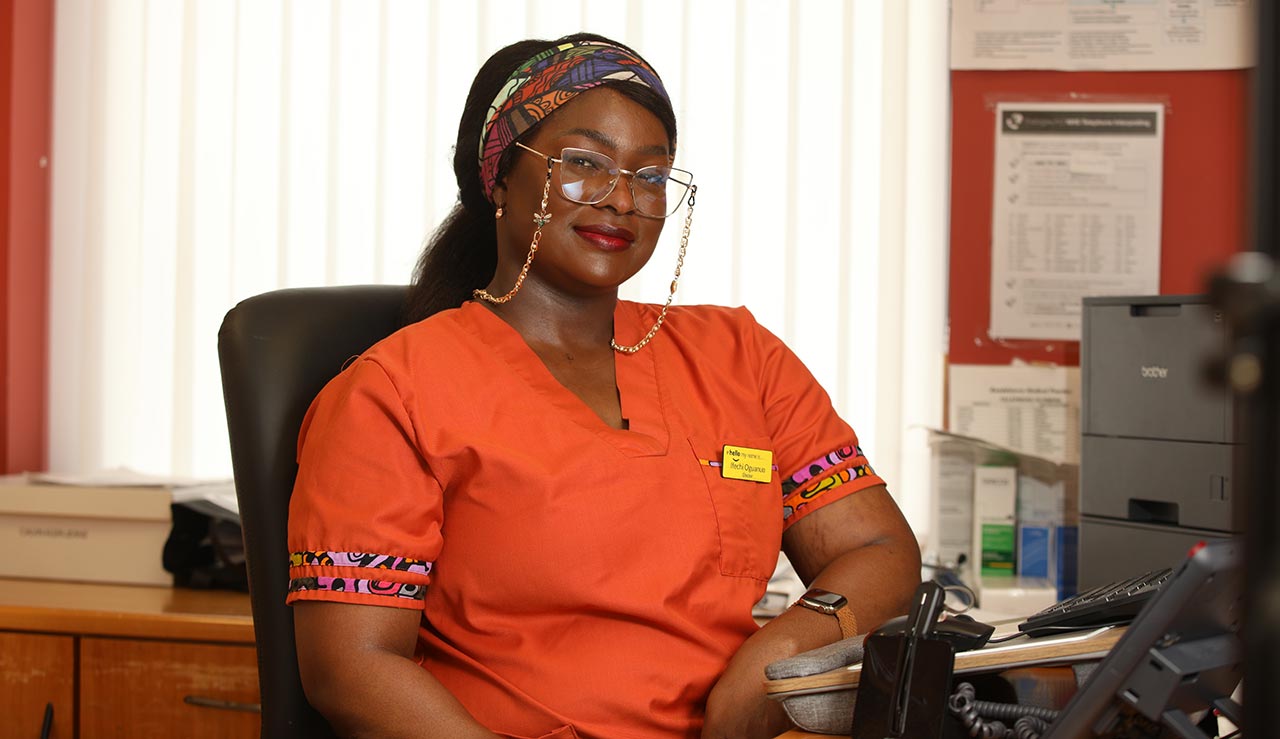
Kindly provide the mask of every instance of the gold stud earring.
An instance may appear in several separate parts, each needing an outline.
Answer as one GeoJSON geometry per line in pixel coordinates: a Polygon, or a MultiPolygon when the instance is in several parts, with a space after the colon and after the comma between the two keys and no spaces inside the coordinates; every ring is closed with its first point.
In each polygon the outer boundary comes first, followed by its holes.
{"type": "Polygon", "coordinates": [[[502,206],[498,206],[495,212],[495,219],[501,219],[504,213],[504,209],[502,206]]]}

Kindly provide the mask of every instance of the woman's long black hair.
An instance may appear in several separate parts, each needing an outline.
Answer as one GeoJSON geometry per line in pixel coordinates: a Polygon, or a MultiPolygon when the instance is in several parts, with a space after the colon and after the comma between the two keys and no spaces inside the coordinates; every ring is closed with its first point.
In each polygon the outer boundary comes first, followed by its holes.
{"type": "MultiPolygon", "coordinates": [[[[630,50],[624,45],[596,34],[578,33],[554,41],[524,40],[510,45],[493,54],[479,70],[470,89],[460,121],[454,155],[454,169],[459,188],[458,201],[428,242],[417,262],[404,307],[405,324],[413,323],[443,310],[457,307],[472,297],[472,291],[485,286],[493,278],[497,262],[497,239],[493,205],[486,199],[482,187],[478,157],[481,129],[490,104],[510,75],[526,60],[556,44],[586,40],[612,44],[630,50]]],[[[672,152],[675,148],[676,124],[674,110],[665,98],[648,87],[637,83],[621,81],[605,83],[654,114],[666,130],[672,152]]],[[[510,146],[499,161],[498,180],[502,181],[510,170],[512,154],[516,147],[510,146]]],[[[536,125],[518,137],[522,140],[531,135],[536,125]]]]}

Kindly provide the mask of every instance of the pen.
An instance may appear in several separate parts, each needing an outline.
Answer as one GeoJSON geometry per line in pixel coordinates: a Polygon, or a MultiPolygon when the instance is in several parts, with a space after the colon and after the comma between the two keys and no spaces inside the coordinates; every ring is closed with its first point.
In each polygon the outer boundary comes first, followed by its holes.
{"type": "Polygon", "coordinates": [[[42,724],[40,739],[50,739],[53,716],[53,708],[52,703],[46,703],[42,724]]]}

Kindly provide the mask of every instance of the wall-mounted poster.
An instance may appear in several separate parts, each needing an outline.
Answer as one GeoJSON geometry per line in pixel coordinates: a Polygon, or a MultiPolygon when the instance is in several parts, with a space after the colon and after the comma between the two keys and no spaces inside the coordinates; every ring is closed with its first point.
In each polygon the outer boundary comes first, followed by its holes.
{"type": "Polygon", "coordinates": [[[1256,14],[1253,0],[953,0],[952,7],[951,67],[958,70],[1030,69],[1132,71],[1215,69],[1233,69],[1253,66],[1255,57],[1253,25],[1256,14]]]}
{"type": "Polygon", "coordinates": [[[997,338],[1080,340],[1081,299],[1086,296],[1159,293],[1162,184],[1163,106],[1157,103],[1005,103],[997,104],[992,229],[991,336],[997,338]]]}

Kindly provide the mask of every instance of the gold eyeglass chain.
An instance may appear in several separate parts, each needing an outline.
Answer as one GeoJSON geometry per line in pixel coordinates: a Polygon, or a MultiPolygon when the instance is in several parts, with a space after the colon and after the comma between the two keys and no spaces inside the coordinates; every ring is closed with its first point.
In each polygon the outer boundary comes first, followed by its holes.
{"type": "Polygon", "coordinates": [[[623,346],[618,344],[614,338],[610,340],[610,347],[617,352],[630,355],[635,353],[647,345],[663,325],[669,308],[676,292],[686,253],[695,201],[697,186],[692,184],[689,194],[686,213],[680,242],[677,262],[669,294],[656,321],[643,338],[636,344],[629,346],[623,346]]]}
{"type": "Polygon", "coordinates": [[[547,210],[552,174],[552,159],[547,158],[547,172],[540,207],[540,212],[534,214],[533,218],[536,228],[534,232],[527,257],[513,287],[503,296],[495,297],[483,288],[473,289],[473,297],[480,300],[496,305],[508,302],[520,289],[526,278],[539,247],[543,226],[548,223],[552,216],[547,210]]]}

